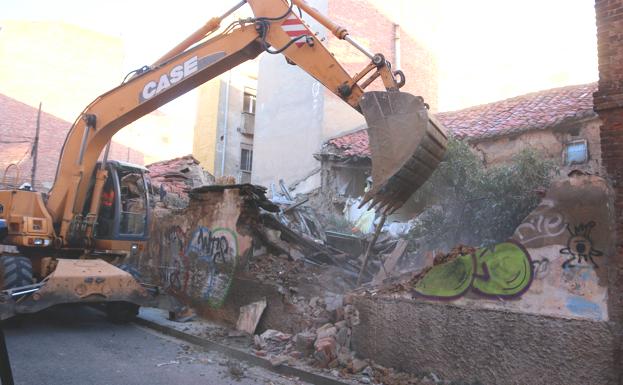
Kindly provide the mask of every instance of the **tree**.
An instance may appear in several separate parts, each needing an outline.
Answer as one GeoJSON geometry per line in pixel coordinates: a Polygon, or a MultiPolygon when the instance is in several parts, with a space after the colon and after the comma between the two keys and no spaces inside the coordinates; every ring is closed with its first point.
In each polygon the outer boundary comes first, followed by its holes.
{"type": "Polygon", "coordinates": [[[553,163],[543,159],[535,151],[527,149],[516,156],[507,164],[486,168],[467,143],[454,138],[450,138],[445,159],[427,182],[414,196],[417,205],[426,208],[416,219],[414,228],[409,235],[418,242],[420,250],[449,249],[458,244],[466,244],[474,246],[486,246],[501,242],[509,238],[520,223],[538,204],[540,199],[537,191],[548,188],[554,169],[553,163]]]}

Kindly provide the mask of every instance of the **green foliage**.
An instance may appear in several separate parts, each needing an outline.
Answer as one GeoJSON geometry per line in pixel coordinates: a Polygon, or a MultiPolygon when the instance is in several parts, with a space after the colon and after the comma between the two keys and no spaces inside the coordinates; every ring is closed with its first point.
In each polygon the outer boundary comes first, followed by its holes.
{"type": "Polygon", "coordinates": [[[508,164],[486,168],[466,142],[451,138],[448,144],[448,151],[444,160],[426,183],[414,196],[417,205],[428,208],[418,217],[411,236],[425,243],[427,248],[446,248],[461,243],[477,246],[484,246],[502,242],[512,235],[515,229],[528,214],[537,206],[540,199],[536,191],[548,188],[554,168],[552,162],[544,160],[533,150],[527,149],[520,153],[508,164]]]}

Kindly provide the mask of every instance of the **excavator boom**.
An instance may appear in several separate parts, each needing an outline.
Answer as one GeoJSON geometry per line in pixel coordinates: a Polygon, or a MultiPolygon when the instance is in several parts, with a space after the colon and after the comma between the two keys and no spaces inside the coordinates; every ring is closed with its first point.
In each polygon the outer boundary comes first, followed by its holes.
{"type": "Polygon", "coordinates": [[[423,182],[441,159],[445,148],[445,135],[442,128],[431,120],[427,111],[412,100],[418,99],[399,90],[406,80],[401,72],[392,73],[390,65],[382,55],[370,53],[352,39],[345,28],[336,25],[301,0],[248,0],[239,3],[222,17],[213,19],[150,67],[135,75],[131,79],[94,100],[82,113],[74,123],[63,147],[55,181],[47,205],[63,243],[67,244],[72,229],[90,227],[74,225],[84,207],[89,182],[98,158],[113,135],[123,127],[190,90],[247,60],[253,59],[261,53],[281,54],[315,78],[351,106],[364,114],[369,124],[373,166],[373,190],[367,197],[388,211],[400,206],[423,182]],[[295,6],[325,26],[336,36],[351,43],[371,59],[371,63],[355,75],[351,77],[293,9],[295,6]],[[247,2],[256,17],[234,23],[221,34],[207,40],[205,36],[216,31],[223,18],[247,2]],[[381,79],[387,91],[383,96],[376,92],[364,98],[364,88],[377,78],[381,79]],[[419,149],[421,140],[434,136],[437,148],[416,156],[416,161],[410,161],[419,149]],[[294,24],[305,33],[293,38],[287,31],[294,24]],[[382,108],[373,109],[374,103],[382,108]],[[407,169],[402,168],[405,163],[409,164],[407,169]]]}
{"type": "Polygon", "coordinates": [[[400,207],[429,176],[443,157],[446,141],[444,130],[430,115],[423,99],[398,90],[406,83],[402,71],[393,71],[390,64],[382,54],[373,54],[351,37],[346,29],[337,25],[301,0],[242,0],[223,15],[212,19],[150,66],[136,71],[123,83],[98,97],[83,110],[70,129],[61,152],[55,182],[46,201],[40,192],[16,190],[0,191],[0,241],[20,247],[21,255],[8,257],[0,266],[0,279],[5,272],[2,267],[12,263],[27,266],[32,270],[29,277],[25,268],[21,283],[31,283],[34,276],[38,284],[12,287],[3,284],[0,297],[7,299],[0,309],[0,320],[17,313],[32,312],[58,303],[75,302],[107,302],[113,314],[134,314],[138,308],[118,306],[123,301],[137,306],[158,302],[158,289],[140,283],[132,270],[120,262],[127,256],[142,252],[148,235],[149,209],[147,187],[141,167],[107,160],[107,146],[114,134],[124,127],[170,101],[232,68],[263,53],[284,55],[288,62],[299,67],[364,116],[368,124],[372,163],[373,186],[364,198],[386,214],[400,207]],[[370,59],[369,64],[352,76],[345,70],[300,16],[304,13],[319,22],[340,39],[352,45],[370,59]],[[252,10],[254,17],[235,21],[219,32],[222,20],[246,3],[252,10]],[[386,91],[364,92],[377,79],[381,81],[386,91]],[[121,188],[125,183],[133,183],[135,190],[121,188]],[[105,160],[97,164],[103,151],[105,160]]]}

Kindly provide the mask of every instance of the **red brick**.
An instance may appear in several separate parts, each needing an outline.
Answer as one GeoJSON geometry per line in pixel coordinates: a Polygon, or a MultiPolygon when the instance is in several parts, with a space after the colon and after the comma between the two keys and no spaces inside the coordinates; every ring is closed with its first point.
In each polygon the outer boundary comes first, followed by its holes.
{"type": "MultiPolygon", "coordinates": [[[[3,156],[0,160],[0,177],[4,175],[7,166],[14,161],[18,163],[20,171],[20,182],[30,182],[31,178],[32,159],[30,153],[35,134],[38,109],[20,102],[5,95],[0,94],[0,139],[0,152],[3,156]]],[[[71,126],[71,123],[43,111],[41,115],[36,174],[36,188],[41,189],[44,182],[51,184],[54,180],[61,149],[71,126]]],[[[128,147],[113,142],[109,156],[110,159],[129,161],[140,165],[144,164],[143,154],[134,150],[130,150],[128,158],[128,147]]],[[[13,174],[9,173],[9,177],[13,174]]]]}

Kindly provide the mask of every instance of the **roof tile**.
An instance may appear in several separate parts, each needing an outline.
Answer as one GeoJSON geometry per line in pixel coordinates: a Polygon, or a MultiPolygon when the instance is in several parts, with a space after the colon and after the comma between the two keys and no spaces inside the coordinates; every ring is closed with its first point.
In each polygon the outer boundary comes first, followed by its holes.
{"type": "MultiPolygon", "coordinates": [[[[437,119],[455,136],[461,139],[476,141],[503,136],[513,135],[532,130],[541,130],[555,127],[563,123],[595,116],[593,109],[593,93],[598,90],[596,82],[588,84],[568,86],[535,92],[491,103],[475,106],[460,110],[436,114],[437,119]]],[[[363,129],[329,140],[322,152],[327,154],[330,147],[335,155],[348,158],[353,156],[370,157],[369,145],[367,131],[363,129]]]]}

